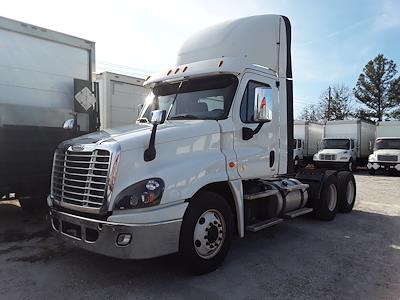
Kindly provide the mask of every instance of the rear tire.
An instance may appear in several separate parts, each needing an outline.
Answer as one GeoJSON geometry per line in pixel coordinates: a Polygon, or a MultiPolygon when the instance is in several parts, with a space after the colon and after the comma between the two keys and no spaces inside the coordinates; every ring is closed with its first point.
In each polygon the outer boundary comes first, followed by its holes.
{"type": "Polygon", "coordinates": [[[179,249],[185,267],[191,272],[198,275],[208,273],[218,268],[224,260],[229,250],[233,233],[233,228],[234,224],[232,211],[225,199],[218,194],[213,192],[202,192],[192,198],[186,211],[183,220],[181,228],[179,249]]]}
{"type": "Polygon", "coordinates": [[[314,209],[314,216],[319,219],[323,221],[330,221],[334,219],[337,213],[339,205],[337,188],[338,186],[338,181],[337,177],[333,174],[326,176],[323,182],[323,185],[321,190],[320,199],[315,202],[314,209]]]}
{"type": "Polygon", "coordinates": [[[351,212],[354,206],[356,197],[356,184],[354,176],[351,172],[344,171],[338,173],[338,192],[339,210],[340,212],[347,213],[351,212]]]}

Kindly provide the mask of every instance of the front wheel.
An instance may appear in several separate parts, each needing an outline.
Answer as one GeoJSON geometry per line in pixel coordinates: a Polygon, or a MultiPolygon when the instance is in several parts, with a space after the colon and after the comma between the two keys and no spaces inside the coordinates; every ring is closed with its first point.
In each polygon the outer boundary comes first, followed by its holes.
{"type": "Polygon", "coordinates": [[[197,195],[191,199],[183,220],[180,236],[180,251],[185,267],[195,274],[204,274],[215,270],[224,260],[229,250],[231,241],[233,234],[233,217],[231,209],[225,199],[218,194],[213,192],[204,192],[197,195]]]}
{"type": "Polygon", "coordinates": [[[352,172],[356,171],[355,170],[355,165],[352,158],[351,157],[348,163],[347,170],[347,171],[352,172]]]}

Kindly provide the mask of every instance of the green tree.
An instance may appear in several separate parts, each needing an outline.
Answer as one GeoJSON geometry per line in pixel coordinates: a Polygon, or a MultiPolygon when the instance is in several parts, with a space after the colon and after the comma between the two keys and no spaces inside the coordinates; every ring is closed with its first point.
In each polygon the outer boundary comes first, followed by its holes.
{"type": "Polygon", "coordinates": [[[389,60],[382,54],[380,54],[367,63],[359,77],[354,90],[354,95],[359,102],[365,105],[366,109],[361,109],[359,113],[368,118],[375,118],[380,121],[385,117],[396,117],[397,111],[396,106],[400,106],[400,79],[397,75],[396,65],[393,60],[389,60]]]}
{"type": "Polygon", "coordinates": [[[332,87],[329,87],[322,92],[319,100],[317,104],[312,104],[305,107],[299,115],[300,119],[309,121],[332,120],[339,120],[348,119],[353,117],[353,100],[352,95],[350,89],[342,84],[337,84],[332,87]]]}

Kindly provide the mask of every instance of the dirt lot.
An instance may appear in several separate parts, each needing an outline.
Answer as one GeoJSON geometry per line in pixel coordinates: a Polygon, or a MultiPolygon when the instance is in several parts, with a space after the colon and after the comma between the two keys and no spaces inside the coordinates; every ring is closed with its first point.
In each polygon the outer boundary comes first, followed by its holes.
{"type": "Polygon", "coordinates": [[[23,215],[19,207],[12,203],[0,203],[0,299],[71,299],[75,298],[184,299],[258,299],[272,298],[287,299],[291,298],[304,299],[400,299],[400,177],[370,176],[361,173],[356,176],[358,193],[355,210],[350,214],[340,214],[333,222],[323,223],[308,217],[303,217],[234,241],[231,251],[223,267],[208,275],[192,277],[178,267],[179,259],[176,255],[144,261],[126,261],[109,258],[69,247],[55,238],[48,235],[43,216],[29,217],[23,215]]]}

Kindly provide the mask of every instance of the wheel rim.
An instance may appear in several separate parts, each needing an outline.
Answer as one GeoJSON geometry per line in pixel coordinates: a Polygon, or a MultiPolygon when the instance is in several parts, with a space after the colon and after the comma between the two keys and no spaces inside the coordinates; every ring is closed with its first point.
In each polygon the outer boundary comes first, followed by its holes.
{"type": "Polygon", "coordinates": [[[346,199],[348,204],[350,205],[353,203],[355,196],[354,198],[355,192],[355,187],[353,181],[350,180],[347,185],[346,190],[346,199]]]}
{"type": "Polygon", "coordinates": [[[333,184],[332,183],[329,187],[328,198],[329,196],[328,208],[330,211],[334,211],[335,207],[336,209],[337,199],[337,193],[336,186],[333,184]]]}
{"type": "Polygon", "coordinates": [[[225,221],[223,216],[218,210],[210,209],[203,213],[197,220],[194,232],[193,241],[194,247],[196,251],[199,256],[205,259],[209,259],[215,256],[220,250],[223,246],[226,234],[226,228],[225,221]]]}

